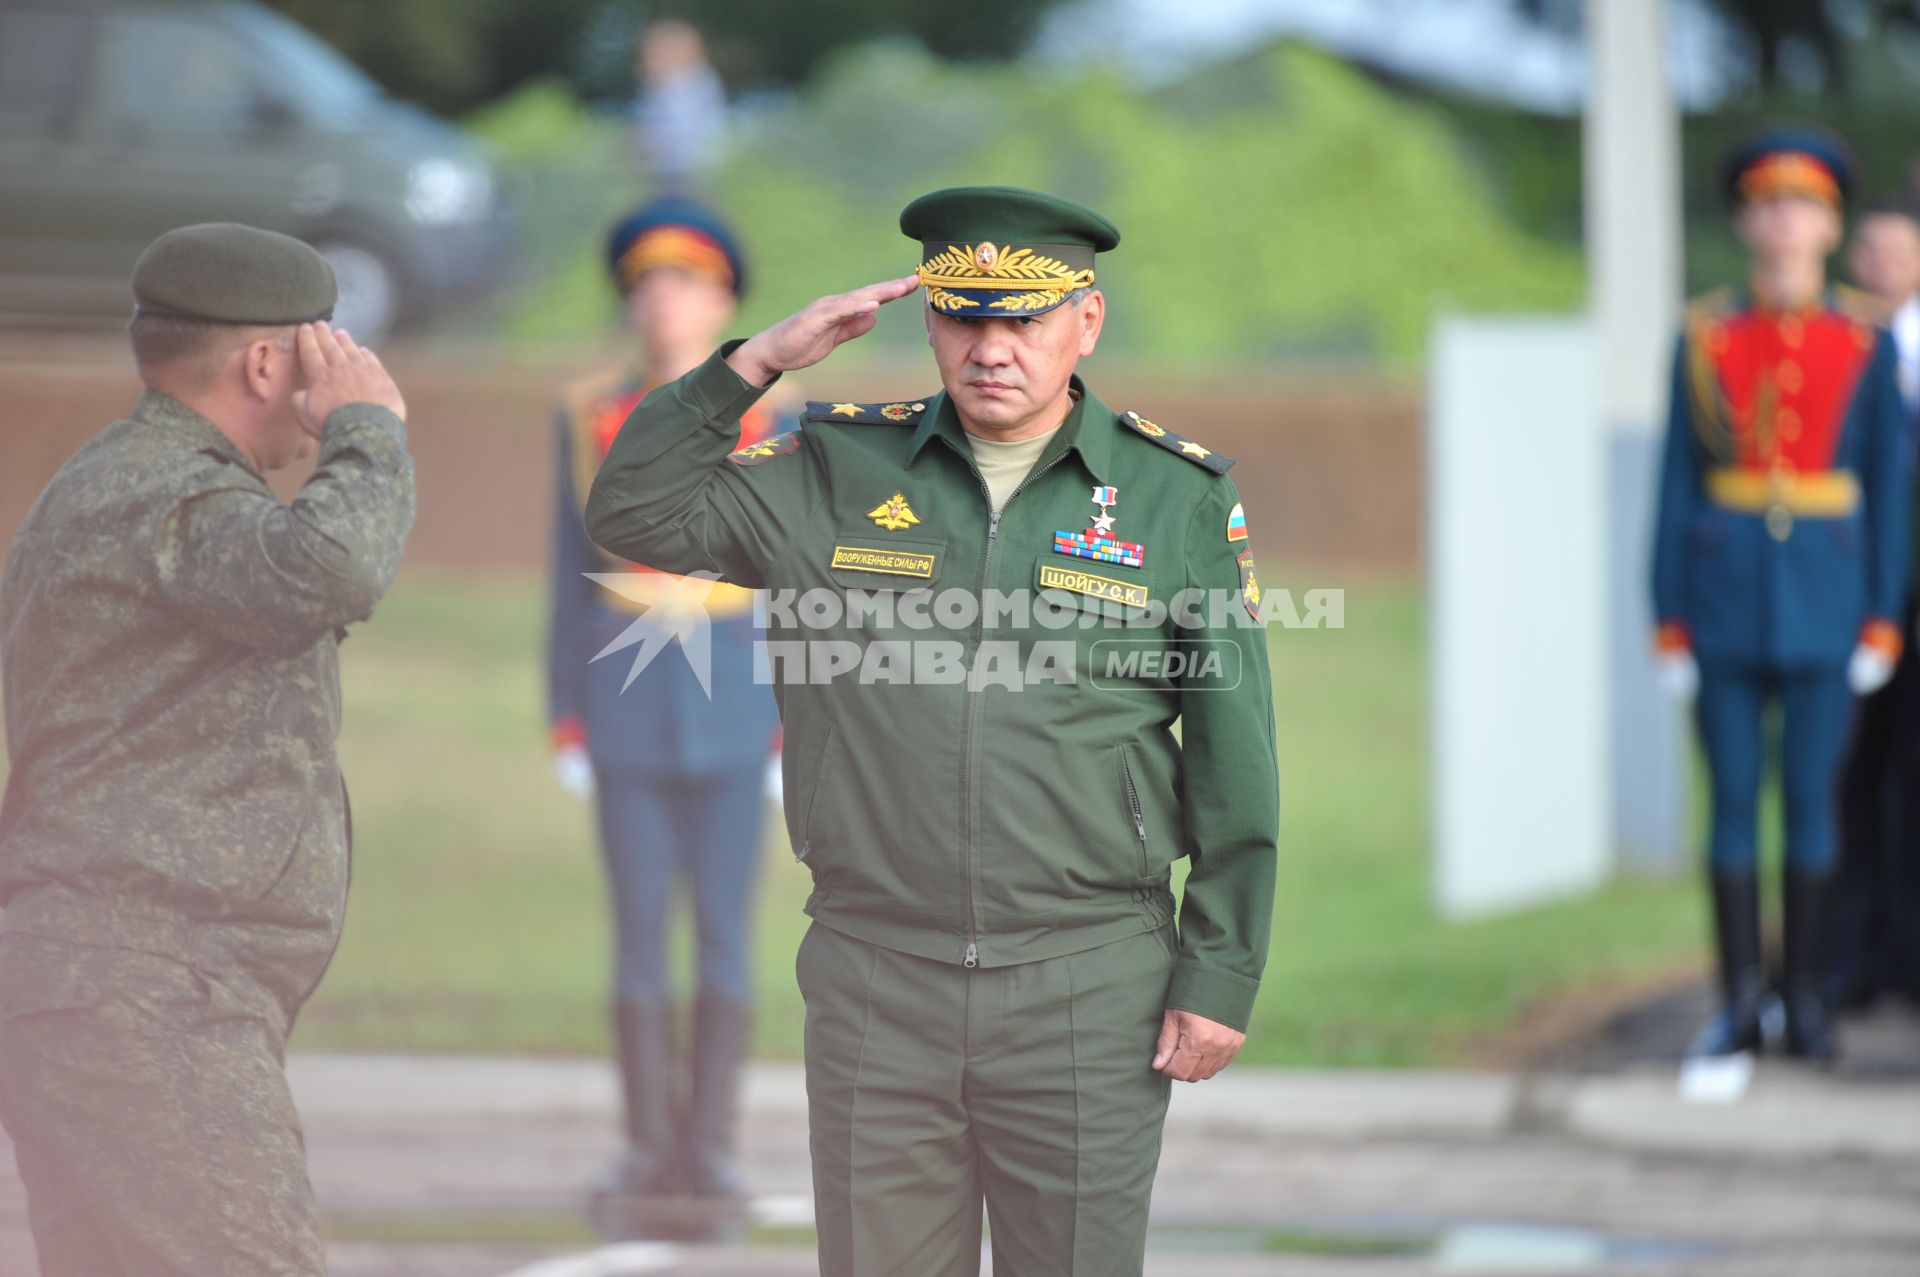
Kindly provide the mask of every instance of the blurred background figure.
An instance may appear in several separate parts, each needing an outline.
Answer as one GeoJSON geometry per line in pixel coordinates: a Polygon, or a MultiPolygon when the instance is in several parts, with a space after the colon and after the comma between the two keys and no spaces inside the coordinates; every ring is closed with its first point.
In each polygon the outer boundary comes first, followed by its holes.
{"type": "MultiPolygon", "coordinates": [[[[754,682],[751,594],[731,585],[674,577],[611,558],[588,541],[580,518],[591,479],[628,414],[648,390],[692,370],[719,344],[745,285],[745,267],[735,235],[717,213],[691,200],[674,197],[651,202],[615,225],[606,242],[606,263],[621,300],[632,353],[625,363],[569,387],[559,412],[548,668],[554,771],[567,790],[594,799],[615,928],[612,1019],[625,1105],[627,1148],[597,1189],[597,1215],[612,1231],[633,1232],[631,1206],[656,1196],[739,1197],[743,1186],[733,1158],[733,1096],[749,1040],[752,988],[749,931],[763,812],[760,785],[778,725],[771,688],[754,682]],[[683,886],[691,896],[697,959],[691,1019],[684,1039],[676,1033],[676,998],[667,949],[669,922],[683,886]],[[703,608],[710,619],[709,685],[695,672],[700,654],[671,641],[671,634],[703,608]],[[599,584],[587,574],[619,574],[618,583],[599,584]]],[[[774,432],[775,416],[763,407],[745,421],[741,443],[752,444],[774,432]]]]}
{"type": "MultiPolygon", "coordinates": [[[[1835,937],[1830,989],[1837,1006],[1851,1010],[1866,1009],[1883,993],[1900,993],[1920,1002],[1920,858],[1913,841],[1920,832],[1920,710],[1920,665],[1910,649],[1916,623],[1914,573],[1920,570],[1920,555],[1911,562],[1902,618],[1909,645],[1887,687],[1864,699],[1842,783],[1842,860],[1835,886],[1835,937]]],[[[1897,379],[1905,417],[1907,464],[1914,464],[1916,431],[1920,431],[1920,221],[1907,203],[1883,203],[1870,208],[1861,216],[1850,245],[1848,264],[1855,279],[1885,305],[1898,358],[1897,379]]]]}
{"type": "Polygon", "coordinates": [[[647,26],[636,47],[635,76],[638,92],[634,105],[635,145],[642,173],[658,188],[669,192],[695,190],[715,159],[727,125],[727,101],[721,80],[708,61],[703,39],[693,25],[677,20],[662,20],[647,26]]]}
{"type": "Polygon", "coordinates": [[[1853,159],[1839,140],[1813,129],[1767,130],[1735,149],[1723,181],[1737,232],[1751,259],[1746,287],[1713,293],[1690,306],[1678,363],[1661,480],[1654,563],[1654,612],[1667,681],[1674,690],[1698,697],[1697,720],[1711,781],[1710,878],[1721,983],[1721,1011],[1693,1044],[1694,1056],[1727,1057],[1760,1051],[1768,987],[1761,952],[1758,810],[1769,706],[1777,702],[1781,716],[1780,766],[1785,816],[1785,1048],[1789,1055],[1830,1063],[1838,1052],[1825,1001],[1832,880],[1838,850],[1832,801],[1857,696],[1884,687],[1901,650],[1908,526],[1907,414],[1894,381],[1895,352],[1866,299],[1827,291],[1825,261],[1841,242],[1843,201],[1853,185],[1853,159]]]}

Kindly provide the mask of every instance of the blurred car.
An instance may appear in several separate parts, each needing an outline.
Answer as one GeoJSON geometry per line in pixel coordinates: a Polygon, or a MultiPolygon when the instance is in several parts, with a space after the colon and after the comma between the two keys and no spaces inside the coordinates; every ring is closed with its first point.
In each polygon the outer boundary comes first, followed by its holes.
{"type": "Polygon", "coordinates": [[[477,140],[450,124],[391,98],[329,46],[280,14],[245,0],[0,0],[0,311],[41,321],[128,313],[128,273],[142,247],[168,228],[201,221],[240,221],[296,235],[317,247],[333,265],[342,290],[336,321],[370,342],[422,318],[436,308],[487,293],[507,272],[513,228],[495,168],[477,140]]]}

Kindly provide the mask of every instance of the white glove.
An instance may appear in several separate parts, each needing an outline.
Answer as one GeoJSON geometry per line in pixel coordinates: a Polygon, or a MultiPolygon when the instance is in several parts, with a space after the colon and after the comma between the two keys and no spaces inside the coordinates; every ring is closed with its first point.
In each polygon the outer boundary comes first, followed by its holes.
{"type": "Polygon", "coordinates": [[[1697,693],[1699,684],[1698,665],[1692,653],[1686,650],[1673,650],[1660,653],[1657,657],[1657,677],[1662,690],[1673,699],[1679,701],[1691,700],[1697,693]]]}
{"type": "Polygon", "coordinates": [[[596,790],[595,770],[585,746],[575,744],[563,747],[554,754],[552,761],[553,774],[561,787],[576,798],[583,800],[592,798],[596,790]]]}
{"type": "Polygon", "coordinates": [[[1879,648],[1862,642],[1855,649],[1848,668],[1848,683],[1857,696],[1868,696],[1884,687],[1892,677],[1896,662],[1879,648]]]}
{"type": "Polygon", "coordinates": [[[769,758],[763,775],[763,792],[766,798],[777,807],[782,806],[784,793],[782,754],[776,751],[769,758]]]}

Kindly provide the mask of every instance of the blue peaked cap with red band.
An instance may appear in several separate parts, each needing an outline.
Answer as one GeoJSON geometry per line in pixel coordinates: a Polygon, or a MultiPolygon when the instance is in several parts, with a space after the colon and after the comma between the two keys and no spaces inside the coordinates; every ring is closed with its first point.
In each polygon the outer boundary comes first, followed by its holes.
{"type": "Polygon", "coordinates": [[[746,264],[738,237],[727,220],[711,207],[693,198],[675,195],[655,199],[635,210],[615,224],[608,234],[605,246],[605,261],[615,284],[623,290],[631,287],[633,280],[622,268],[635,246],[652,232],[668,228],[680,228],[712,244],[724,258],[734,295],[744,297],[747,284],[746,264]]]}

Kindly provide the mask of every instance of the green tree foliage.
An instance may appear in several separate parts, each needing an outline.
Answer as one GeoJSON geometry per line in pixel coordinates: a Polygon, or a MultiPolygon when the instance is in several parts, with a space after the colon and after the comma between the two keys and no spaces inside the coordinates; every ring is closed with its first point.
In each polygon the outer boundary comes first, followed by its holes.
{"type": "Polygon", "coordinates": [[[1008,59],[1024,50],[1045,19],[1063,0],[969,0],[963,5],[927,3],[922,0],[656,0],[650,12],[689,20],[707,35],[717,68],[735,85],[775,82],[789,85],[801,83],[824,58],[853,40],[867,41],[897,37],[910,39],[943,59],[1008,59]]]}
{"type": "MultiPolygon", "coordinates": [[[[913,196],[943,185],[989,181],[1039,187],[1081,199],[1115,219],[1126,239],[1099,267],[1113,305],[1107,342],[1117,349],[1186,362],[1329,353],[1403,363],[1418,356],[1434,308],[1560,310],[1579,304],[1583,279],[1578,249],[1543,243],[1513,229],[1442,120],[1428,108],[1399,100],[1340,62],[1288,45],[1159,93],[1116,73],[945,64],[911,48],[882,45],[838,56],[790,109],[760,122],[719,170],[713,195],[742,226],[759,282],[741,326],[767,322],[813,296],[904,272],[917,258],[897,229],[897,211],[913,196]]],[[[611,311],[597,261],[597,229],[641,192],[597,162],[557,164],[556,155],[606,155],[615,138],[585,121],[570,147],[549,140],[561,126],[552,92],[474,121],[542,166],[534,178],[536,239],[565,218],[579,241],[523,306],[514,329],[525,338],[575,340],[605,330],[611,311]]],[[[917,325],[902,324],[875,335],[913,341],[917,325]]]]}
{"type": "Polygon", "coordinates": [[[623,97],[631,92],[631,49],[636,36],[650,18],[675,17],[689,21],[705,34],[715,66],[734,88],[797,84],[837,48],[852,42],[895,37],[914,41],[944,59],[1005,59],[1022,52],[1058,0],[971,0],[963,7],[893,0],[544,0],[266,0],[338,48],[394,94],[446,112],[462,112],[533,80],[557,77],[588,98],[623,97]]]}
{"type": "MultiPolygon", "coordinates": [[[[1863,49],[1888,38],[1904,38],[1911,44],[1920,34],[1920,0],[1705,0],[1726,22],[1735,42],[1734,49],[1749,66],[1754,83],[1764,95],[1775,95],[1786,89],[1790,78],[1807,88],[1802,76],[1787,76],[1788,65],[1797,63],[1796,70],[1811,73],[1821,86],[1850,91],[1854,82],[1857,58],[1863,49]]],[[[1605,0],[1515,0],[1516,9],[1532,20],[1563,30],[1578,30],[1582,5],[1605,0]]]]}
{"type": "Polygon", "coordinates": [[[565,73],[578,45],[579,34],[596,0],[541,0],[537,5],[523,0],[266,0],[270,4],[339,49],[394,94],[449,113],[467,109],[543,71],[565,73]]]}
{"type": "MultiPolygon", "coordinates": [[[[1853,207],[1898,201],[1920,209],[1920,90],[1897,50],[1883,44],[1857,46],[1851,54],[1852,90],[1844,95],[1754,94],[1710,113],[1687,116],[1681,122],[1686,288],[1689,293],[1704,292],[1745,276],[1745,253],[1731,232],[1722,185],[1722,163],[1738,142],[1762,125],[1787,120],[1811,121],[1831,129],[1845,139],[1858,160],[1860,180],[1853,207]]],[[[1447,121],[1457,135],[1468,140],[1470,152],[1502,208],[1527,232],[1578,249],[1582,217],[1581,121],[1577,117],[1543,116],[1455,96],[1430,93],[1415,98],[1447,121]]]]}
{"type": "Polygon", "coordinates": [[[1856,42],[1849,34],[1878,38],[1889,35],[1920,36],[1920,0],[1711,0],[1712,5],[1742,33],[1760,89],[1771,94],[1785,88],[1783,72],[1790,52],[1810,58],[1822,81],[1845,92],[1851,83],[1856,42]]]}

